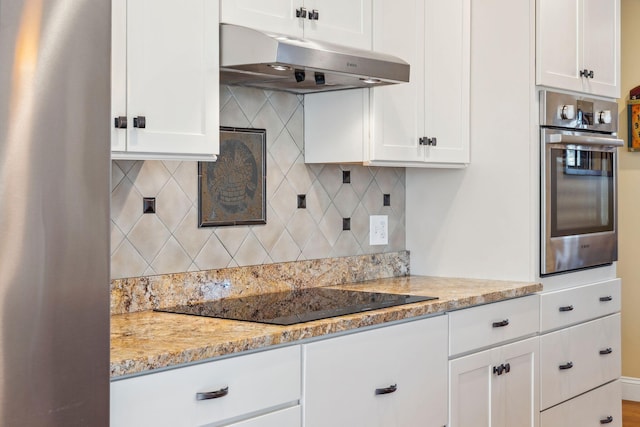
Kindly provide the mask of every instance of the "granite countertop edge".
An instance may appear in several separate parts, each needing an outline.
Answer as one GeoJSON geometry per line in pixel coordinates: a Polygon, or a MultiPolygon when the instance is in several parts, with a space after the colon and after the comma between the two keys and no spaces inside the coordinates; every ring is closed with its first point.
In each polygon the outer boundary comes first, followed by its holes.
{"type": "Polygon", "coordinates": [[[219,357],[286,344],[346,331],[450,311],[527,295],[541,291],[541,283],[497,280],[447,278],[419,276],[406,276],[333,286],[344,289],[395,293],[426,296],[437,296],[437,300],[419,302],[361,313],[330,318],[288,326],[280,326],[148,311],[114,315],[111,319],[111,351],[110,378],[126,377],[203,361],[219,357]]]}

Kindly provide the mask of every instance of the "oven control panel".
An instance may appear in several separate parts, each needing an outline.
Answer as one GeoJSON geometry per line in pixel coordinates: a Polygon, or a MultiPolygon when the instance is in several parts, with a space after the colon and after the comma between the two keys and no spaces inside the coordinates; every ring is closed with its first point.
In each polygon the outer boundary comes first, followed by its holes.
{"type": "Polygon", "coordinates": [[[617,103],[613,102],[580,96],[546,91],[541,91],[541,126],[559,127],[570,129],[581,129],[602,132],[612,134],[617,133],[617,103]]]}

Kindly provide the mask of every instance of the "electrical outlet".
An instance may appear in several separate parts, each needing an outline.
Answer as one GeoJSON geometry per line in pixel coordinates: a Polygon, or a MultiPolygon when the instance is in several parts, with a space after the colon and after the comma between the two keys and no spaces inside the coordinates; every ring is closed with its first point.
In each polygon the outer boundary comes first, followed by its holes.
{"type": "Polygon", "coordinates": [[[370,215],[370,245],[388,245],[388,215],[370,215]]]}

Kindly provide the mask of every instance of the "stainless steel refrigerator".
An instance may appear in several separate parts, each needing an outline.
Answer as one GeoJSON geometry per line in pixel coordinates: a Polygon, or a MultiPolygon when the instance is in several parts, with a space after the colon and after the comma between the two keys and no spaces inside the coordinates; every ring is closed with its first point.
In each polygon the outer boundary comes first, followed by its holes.
{"type": "Polygon", "coordinates": [[[0,427],[75,426],[109,426],[109,294],[110,102],[110,0],[0,0],[0,427]]]}

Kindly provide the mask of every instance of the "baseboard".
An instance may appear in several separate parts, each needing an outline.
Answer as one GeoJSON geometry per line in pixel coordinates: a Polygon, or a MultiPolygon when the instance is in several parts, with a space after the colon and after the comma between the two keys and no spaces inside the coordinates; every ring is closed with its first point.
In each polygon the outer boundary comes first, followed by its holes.
{"type": "Polygon", "coordinates": [[[628,400],[633,401],[640,402],[640,378],[628,377],[621,377],[622,391],[622,396],[623,400],[628,400]]]}

